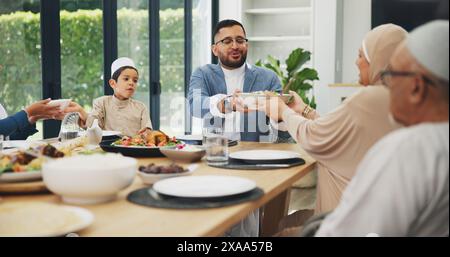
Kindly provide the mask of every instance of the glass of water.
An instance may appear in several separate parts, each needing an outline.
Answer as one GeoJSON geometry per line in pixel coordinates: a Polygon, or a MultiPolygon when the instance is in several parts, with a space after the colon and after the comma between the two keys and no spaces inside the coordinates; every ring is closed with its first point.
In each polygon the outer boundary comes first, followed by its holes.
{"type": "Polygon", "coordinates": [[[209,128],[204,132],[204,136],[206,151],[206,159],[208,164],[216,166],[225,165],[228,163],[229,154],[228,145],[228,139],[225,135],[224,130],[220,128],[209,128]]]}

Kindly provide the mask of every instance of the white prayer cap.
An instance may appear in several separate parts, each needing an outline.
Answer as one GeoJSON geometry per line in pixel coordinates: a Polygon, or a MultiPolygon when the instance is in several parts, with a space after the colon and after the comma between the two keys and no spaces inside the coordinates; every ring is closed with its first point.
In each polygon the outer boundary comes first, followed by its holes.
{"type": "Polygon", "coordinates": [[[113,76],[116,71],[123,67],[132,67],[136,69],[137,71],[137,69],[133,61],[129,58],[125,57],[121,57],[114,61],[111,66],[111,77],[113,76]]]}
{"type": "Polygon", "coordinates": [[[449,21],[440,20],[436,20],[419,27],[412,31],[408,39],[407,46],[411,53],[421,65],[436,76],[447,81],[449,80],[449,21]]]}

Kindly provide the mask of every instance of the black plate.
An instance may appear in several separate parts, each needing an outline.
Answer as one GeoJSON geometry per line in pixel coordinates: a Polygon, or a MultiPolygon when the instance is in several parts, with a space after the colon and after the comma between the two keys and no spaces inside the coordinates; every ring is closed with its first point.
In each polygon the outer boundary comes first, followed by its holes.
{"type": "Polygon", "coordinates": [[[164,157],[164,155],[160,152],[160,148],[156,147],[153,148],[147,147],[138,148],[134,147],[126,147],[114,146],[111,144],[118,140],[108,140],[100,143],[100,146],[104,151],[109,152],[116,153],[120,153],[125,156],[139,158],[149,158],[164,157]]]}
{"type": "Polygon", "coordinates": [[[282,162],[271,162],[263,163],[265,162],[253,163],[249,163],[244,161],[231,158],[229,158],[229,160],[227,164],[223,165],[208,165],[215,168],[229,169],[246,170],[261,170],[282,169],[289,168],[297,166],[304,165],[305,164],[305,160],[300,158],[285,160],[282,162]]]}
{"type": "MultiPolygon", "coordinates": [[[[203,144],[202,145],[202,140],[185,140],[177,139],[181,141],[182,141],[187,144],[190,145],[202,146],[203,144]]],[[[238,141],[236,140],[229,140],[228,142],[228,146],[231,147],[238,145],[238,141]]]]}

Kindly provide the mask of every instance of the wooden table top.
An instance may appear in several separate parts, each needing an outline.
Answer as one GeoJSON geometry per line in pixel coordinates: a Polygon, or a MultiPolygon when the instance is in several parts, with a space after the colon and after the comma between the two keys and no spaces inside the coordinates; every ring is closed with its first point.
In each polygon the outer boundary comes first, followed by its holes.
{"type": "MultiPolygon", "coordinates": [[[[258,187],[264,190],[265,195],[258,200],[228,207],[198,210],[174,210],[153,208],[136,205],[127,201],[126,196],[131,192],[137,189],[146,187],[138,176],[130,187],[120,192],[116,201],[92,206],[80,206],[91,211],[95,216],[94,223],[86,229],[77,233],[81,236],[172,236],[180,237],[201,236],[221,236],[226,231],[254,210],[259,208],[289,188],[297,181],[313,169],[316,162],[297,145],[289,144],[273,144],[241,143],[237,146],[230,148],[231,152],[242,150],[269,150],[283,150],[299,152],[307,164],[287,169],[271,170],[228,170],[208,167],[205,162],[201,162],[199,167],[192,176],[205,175],[219,175],[244,177],[255,181],[258,187]]],[[[43,195],[2,196],[3,202],[28,201],[35,201],[62,204],[60,197],[51,194],[43,195]]],[[[139,164],[144,165],[152,163],[160,165],[169,164],[170,160],[163,158],[151,159],[139,159],[139,164]]]]}

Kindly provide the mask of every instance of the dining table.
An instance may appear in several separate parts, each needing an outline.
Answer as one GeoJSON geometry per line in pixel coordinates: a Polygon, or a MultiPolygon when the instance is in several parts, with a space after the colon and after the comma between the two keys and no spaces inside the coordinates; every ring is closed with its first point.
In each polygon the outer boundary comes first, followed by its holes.
{"type": "MultiPolygon", "coordinates": [[[[265,170],[234,170],[209,167],[205,160],[198,162],[198,166],[191,176],[213,175],[230,176],[235,176],[249,179],[254,181],[258,187],[264,191],[264,195],[256,200],[225,207],[205,209],[168,209],[148,207],[134,204],[127,200],[127,195],[136,190],[147,187],[137,175],[132,185],[118,193],[117,198],[113,201],[101,204],[77,206],[89,210],[94,216],[93,224],[76,234],[83,237],[217,237],[224,236],[227,231],[255,210],[260,210],[260,224],[259,235],[263,237],[271,236],[278,231],[278,226],[281,219],[288,214],[291,188],[298,180],[314,170],[316,161],[306,154],[298,144],[284,144],[241,142],[236,146],[228,148],[230,152],[249,150],[280,150],[297,152],[306,161],[304,165],[294,167],[265,170]]],[[[59,205],[66,205],[58,195],[49,192],[38,194],[0,195],[0,202],[38,202],[51,203],[59,205]]],[[[168,158],[138,158],[138,165],[148,165],[152,163],[159,165],[165,165],[173,163],[168,158]]]]}

